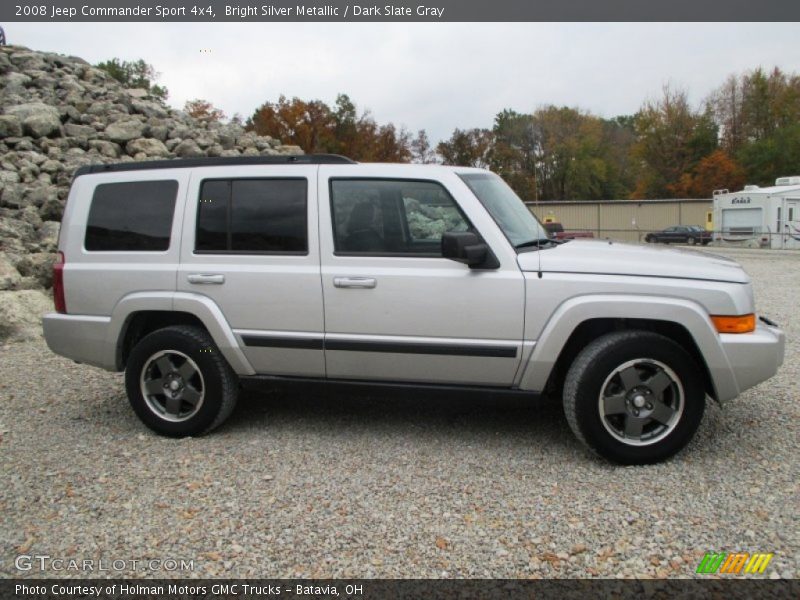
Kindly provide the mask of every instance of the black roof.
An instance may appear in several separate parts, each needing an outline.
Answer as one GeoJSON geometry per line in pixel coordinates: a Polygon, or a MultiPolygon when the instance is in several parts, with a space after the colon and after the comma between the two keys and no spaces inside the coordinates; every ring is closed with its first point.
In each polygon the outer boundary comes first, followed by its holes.
{"type": "Polygon", "coordinates": [[[281,155],[257,156],[215,157],[163,160],[120,163],[87,165],[78,168],[75,173],[75,177],[87,174],[126,171],[131,171],[220,166],[258,165],[315,164],[357,164],[352,160],[341,155],[329,154],[310,154],[306,155],[281,155]]]}

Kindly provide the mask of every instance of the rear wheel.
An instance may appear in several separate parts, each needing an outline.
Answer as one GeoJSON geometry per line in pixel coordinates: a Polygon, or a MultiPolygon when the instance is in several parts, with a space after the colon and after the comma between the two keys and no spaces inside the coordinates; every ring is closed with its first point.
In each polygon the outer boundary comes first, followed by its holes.
{"type": "Polygon", "coordinates": [[[696,238],[692,237],[691,237],[689,238],[688,239],[688,244],[693,246],[694,245],[695,245],[697,241],[696,238]]]}
{"type": "Polygon", "coordinates": [[[699,426],[705,408],[705,390],[698,365],[683,348],[668,338],[647,331],[625,331],[611,333],[594,340],[575,359],[566,377],[563,398],[568,423],[580,441],[608,460],[622,464],[647,464],[661,461],[675,454],[687,445],[699,426]]]}
{"type": "Polygon", "coordinates": [[[131,351],[125,374],[127,394],[132,407],[141,420],[151,429],[163,435],[179,437],[203,434],[219,426],[231,413],[235,405],[238,392],[237,377],[217,348],[208,333],[198,327],[176,326],[158,330],[144,337],[131,351]]]}

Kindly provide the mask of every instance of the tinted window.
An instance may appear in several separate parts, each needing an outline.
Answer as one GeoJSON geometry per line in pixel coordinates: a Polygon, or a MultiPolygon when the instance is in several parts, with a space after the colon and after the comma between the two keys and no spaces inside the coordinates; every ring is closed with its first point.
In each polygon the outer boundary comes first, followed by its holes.
{"type": "Polygon", "coordinates": [[[307,181],[303,179],[235,179],[231,180],[211,180],[203,182],[199,199],[196,240],[196,252],[231,252],[252,253],[307,252],[307,181]]]}
{"type": "Polygon", "coordinates": [[[178,185],[177,181],[150,181],[102,184],[95,188],[89,213],[84,245],[87,251],[164,251],[169,248],[172,225],[178,185]]]}
{"type": "Polygon", "coordinates": [[[228,246],[228,213],[231,183],[230,181],[205,181],[202,186],[199,201],[196,242],[196,250],[201,251],[226,250],[228,246]]]}
{"type": "Polygon", "coordinates": [[[470,226],[451,197],[441,185],[432,182],[405,180],[331,180],[331,197],[334,226],[335,251],[344,253],[441,255],[441,239],[444,232],[468,230],[470,226]]]}

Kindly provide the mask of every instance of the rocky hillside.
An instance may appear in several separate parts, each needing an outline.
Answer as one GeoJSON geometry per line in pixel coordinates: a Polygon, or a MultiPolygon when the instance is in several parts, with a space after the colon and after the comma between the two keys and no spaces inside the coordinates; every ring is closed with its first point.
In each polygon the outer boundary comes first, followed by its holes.
{"type": "Polygon", "coordinates": [[[51,264],[54,259],[60,219],[74,169],[86,164],[186,157],[291,154],[303,153],[298,147],[281,145],[280,141],[246,132],[239,125],[202,122],[167,106],[141,89],[127,89],[105,73],[79,58],[39,52],[16,46],[0,47],[0,213],[0,339],[28,337],[38,328],[38,314],[49,303],[42,292],[51,286],[51,264]]]}

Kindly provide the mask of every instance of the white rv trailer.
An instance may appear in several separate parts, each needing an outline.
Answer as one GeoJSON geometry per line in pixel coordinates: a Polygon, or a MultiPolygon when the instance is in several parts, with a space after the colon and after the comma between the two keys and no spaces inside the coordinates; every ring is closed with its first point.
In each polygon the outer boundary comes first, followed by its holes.
{"type": "Polygon", "coordinates": [[[779,249],[800,249],[800,176],[777,178],[775,186],[767,187],[748,185],[741,191],[716,190],[713,195],[714,240],[716,244],[729,246],[774,248],[779,249]]]}

